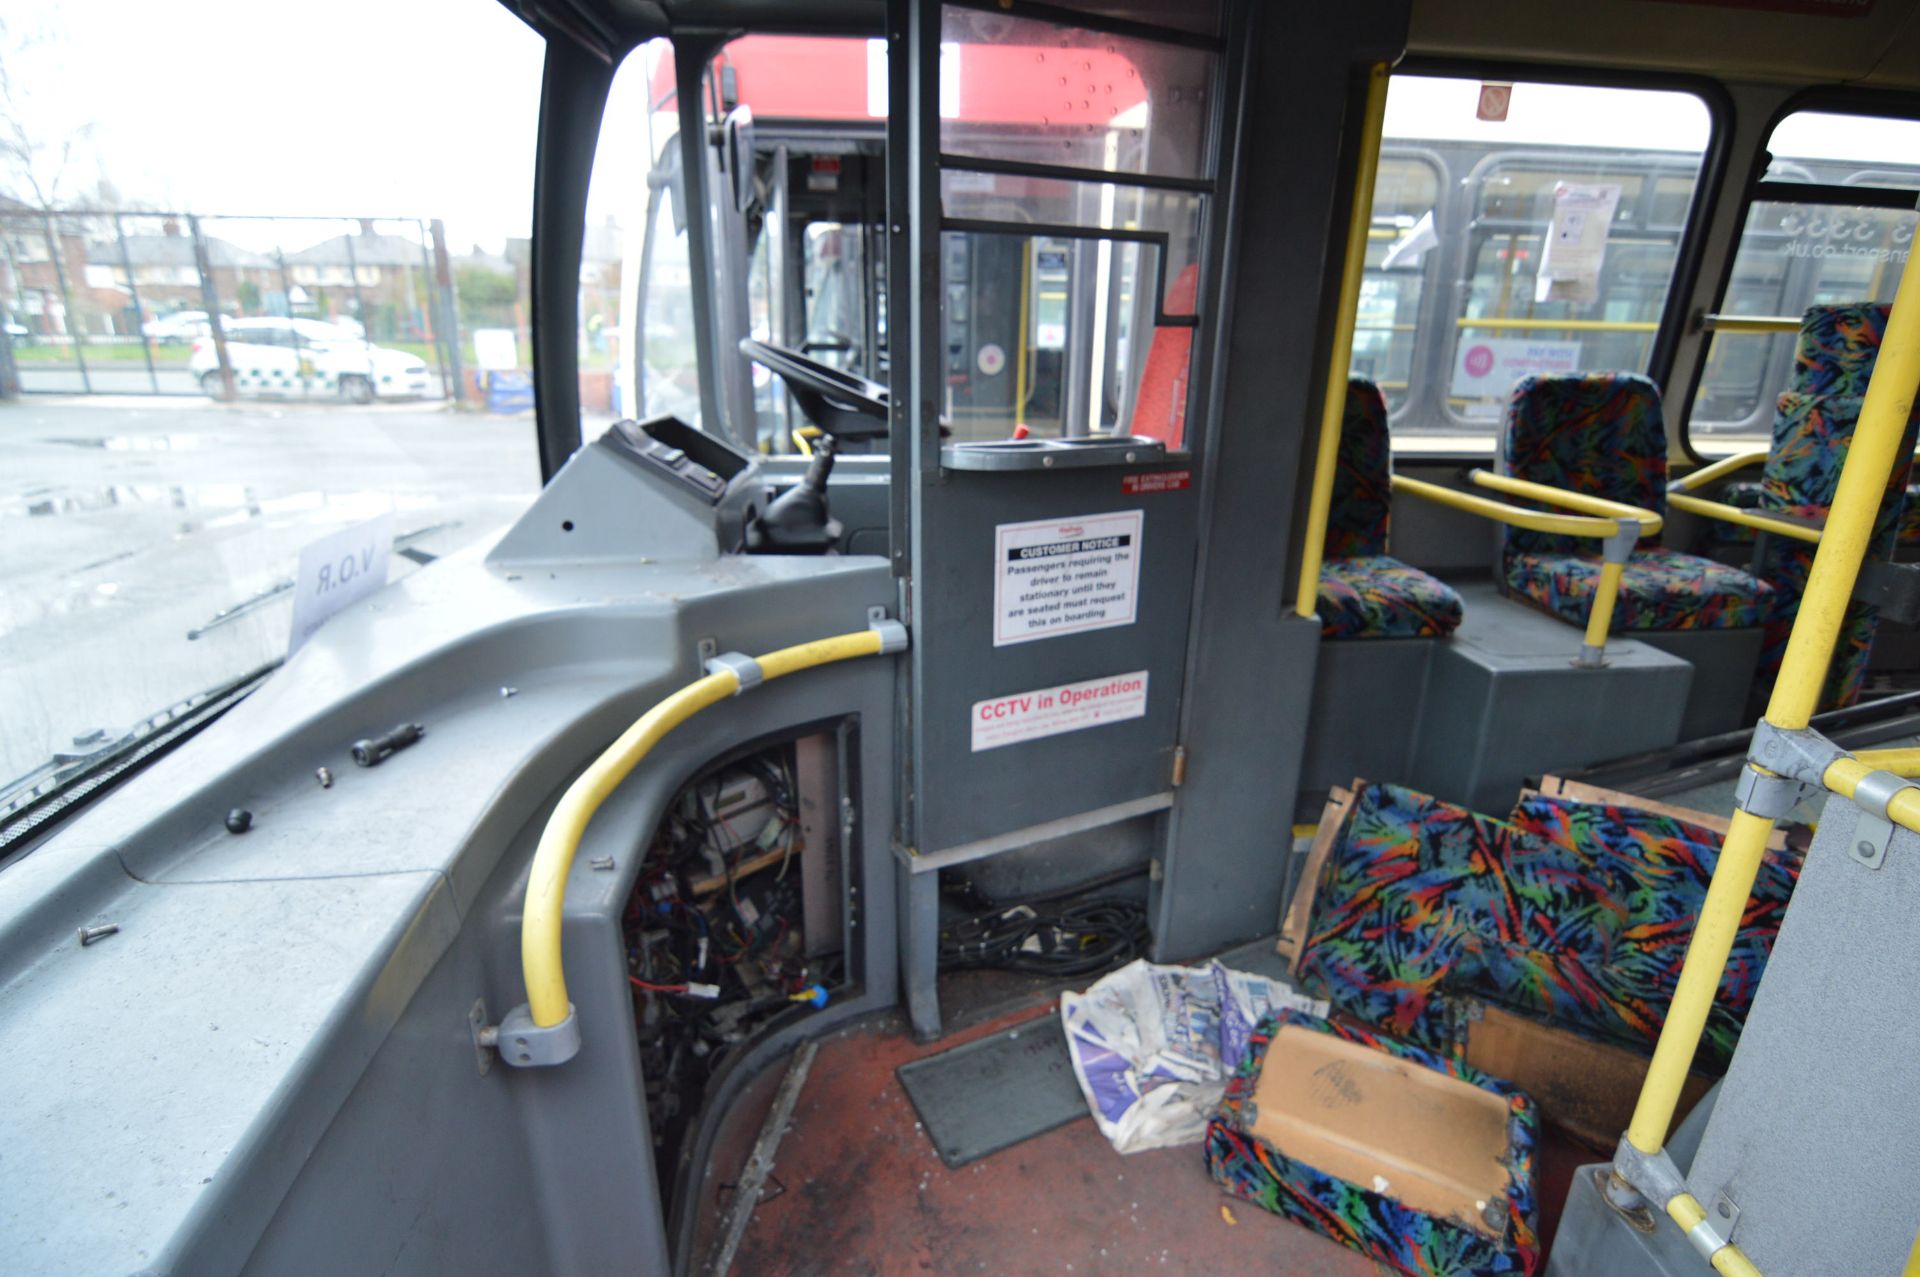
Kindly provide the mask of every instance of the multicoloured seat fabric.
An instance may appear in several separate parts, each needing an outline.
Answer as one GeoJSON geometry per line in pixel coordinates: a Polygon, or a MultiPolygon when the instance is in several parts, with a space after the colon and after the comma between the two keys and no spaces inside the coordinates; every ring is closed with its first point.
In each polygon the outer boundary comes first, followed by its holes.
{"type": "MultiPolygon", "coordinates": [[[[1611,627],[1612,631],[1664,631],[1713,628],[1748,628],[1760,625],[1772,615],[1772,589],[1749,572],[1706,558],[1656,547],[1636,549],[1624,566],[1611,627]]],[[[1585,625],[1600,576],[1601,561],[1596,555],[1515,553],[1506,557],[1507,588],[1573,625],[1585,625]]]]}
{"type": "MultiPolygon", "coordinates": [[[[1803,317],[1795,354],[1793,387],[1778,397],[1769,452],[1759,482],[1727,485],[1719,499],[1737,507],[1821,520],[1829,513],[1891,308],[1878,302],[1810,307],[1803,317]]],[[[1769,538],[1754,569],[1774,587],[1774,602],[1766,619],[1759,669],[1768,676],[1778,670],[1813,558],[1813,547],[1785,538],[1769,538]]],[[[1822,708],[1843,706],[1856,701],[1864,680],[1878,618],[1876,608],[1858,602],[1849,607],[1822,692],[1822,708]]],[[[1911,422],[1880,508],[1868,548],[1868,559],[1889,558],[1897,544],[1920,541],[1920,519],[1907,516],[1913,503],[1908,488],[1915,431],[1911,422]]],[[[1747,529],[1717,523],[1713,541],[1723,554],[1754,544],[1755,536],[1747,529]]]]}
{"type": "Polygon", "coordinates": [[[1302,1225],[1412,1277],[1491,1277],[1498,1274],[1532,1277],[1542,1261],[1537,1228],[1537,1189],[1533,1161],[1539,1138],[1538,1108],[1522,1090],[1462,1062],[1396,1039],[1289,1011],[1263,1021],[1252,1036],[1249,1052],[1228,1083],[1216,1117],[1209,1124],[1204,1148],[1208,1172],[1227,1192],[1302,1225]],[[1509,1189],[1506,1200],[1504,1237],[1496,1237],[1460,1222],[1416,1210],[1373,1188],[1326,1174],[1253,1135],[1253,1096],[1268,1049],[1279,1028],[1296,1026],[1355,1042],[1499,1095],[1507,1103],[1509,1189]]]}
{"type": "MultiPolygon", "coordinates": [[[[1605,872],[1626,912],[1617,944],[1601,976],[1607,998],[1605,1020],[1581,1026],[1629,1046],[1650,1047],[1662,1026],[1721,847],[1721,835],[1679,818],[1611,804],[1577,803],[1531,793],[1515,806],[1511,822],[1526,835],[1570,849],[1605,872]]],[[[1772,847],[1765,851],[1702,1040],[1699,1061],[1719,1070],[1730,1058],[1796,884],[1802,860],[1798,853],[1772,847]]]]}
{"type": "Polygon", "coordinates": [[[1448,635],[1461,623],[1462,603],[1456,592],[1433,576],[1388,555],[1391,500],[1391,457],[1386,404],[1377,386],[1356,378],[1348,383],[1326,538],[1317,609],[1326,636],[1340,638],[1397,637],[1435,637],[1448,635]]]}
{"type": "MultiPolygon", "coordinates": [[[[1509,407],[1500,460],[1506,474],[1566,490],[1621,502],[1664,515],[1666,510],[1667,439],[1659,392],[1649,379],[1629,372],[1526,377],[1516,384],[1509,407]]],[[[1628,559],[1611,627],[1613,631],[1751,627],[1762,623],[1771,608],[1771,587],[1750,574],[1709,559],[1664,549],[1654,537],[1643,539],[1628,559]]],[[[1602,564],[1599,543],[1590,539],[1506,528],[1503,541],[1503,589],[1577,625],[1585,625],[1602,564]]]]}
{"type": "Polygon", "coordinates": [[[1804,313],[1796,347],[1792,390],[1811,395],[1864,396],[1891,311],[1890,303],[1859,303],[1813,306],[1804,313]]]}
{"type": "MultiPolygon", "coordinates": [[[[1323,867],[1296,970],[1302,982],[1340,1011],[1429,1049],[1450,1051],[1464,1040],[1463,1019],[1472,1001],[1490,1002],[1643,1051],[1656,1040],[1719,851],[1719,835],[1675,817],[1623,807],[1531,795],[1504,821],[1402,787],[1368,782],[1360,786],[1323,867]]],[[[1702,1046],[1702,1062],[1720,1063],[1730,1056],[1798,874],[1799,858],[1791,853],[1768,851],[1702,1046]]]]}
{"type": "MultiPolygon", "coordinates": [[[[1854,395],[1819,395],[1790,391],[1779,396],[1773,445],[1761,479],[1758,510],[1819,518],[1829,514],[1863,401],[1854,395]]],[[[1775,587],[1775,600],[1765,626],[1760,669],[1769,675],[1779,669],[1812,562],[1814,547],[1782,537],[1768,537],[1756,567],[1775,587]]],[[[1855,703],[1863,684],[1878,620],[1878,608],[1857,601],[1848,607],[1823,688],[1821,706],[1831,708],[1855,703]]],[[[1869,561],[1885,560],[1895,552],[1905,515],[1917,417],[1910,420],[1878,509],[1865,555],[1869,561]]]]}
{"type": "Polygon", "coordinates": [[[1456,591],[1425,572],[1383,554],[1323,561],[1317,610],[1326,636],[1342,638],[1387,637],[1435,637],[1449,635],[1462,620],[1462,602],[1456,591]]]}

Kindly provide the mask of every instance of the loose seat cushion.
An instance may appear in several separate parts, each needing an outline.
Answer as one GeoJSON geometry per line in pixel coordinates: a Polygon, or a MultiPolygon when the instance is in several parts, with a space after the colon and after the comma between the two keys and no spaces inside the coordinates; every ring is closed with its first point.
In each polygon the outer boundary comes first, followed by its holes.
{"type": "MultiPolygon", "coordinates": [[[[1604,1015],[1577,1023],[1585,1031],[1632,1046],[1650,1047],[1662,1027],[1721,847],[1719,834],[1678,817],[1610,804],[1578,802],[1531,793],[1517,805],[1510,820],[1523,833],[1573,850],[1583,863],[1590,863],[1613,886],[1612,898],[1627,909],[1616,944],[1600,976],[1606,991],[1604,1015]]],[[[1770,847],[1765,851],[1702,1038],[1700,1062],[1718,1070],[1730,1059],[1797,881],[1802,859],[1798,852],[1770,847]]]]}
{"type": "MultiPolygon", "coordinates": [[[[1625,566],[1611,624],[1611,632],[1658,630],[1749,628],[1760,625],[1771,614],[1773,587],[1740,569],[1706,558],[1655,547],[1635,549],[1625,566]]],[[[1601,558],[1596,554],[1508,552],[1506,579],[1508,593],[1530,601],[1572,624],[1585,626],[1600,574],[1601,558]]]]}
{"type": "Polygon", "coordinates": [[[1600,997],[1593,975],[1610,960],[1628,912],[1603,868],[1584,852],[1540,840],[1517,840],[1513,825],[1399,786],[1371,783],[1360,786],[1314,893],[1309,932],[1296,969],[1304,985],[1329,998],[1334,1008],[1417,1044],[1444,1050],[1459,1040],[1462,1004],[1450,994],[1465,981],[1504,992],[1503,999],[1539,1013],[1561,1012],[1575,1021],[1592,1017],[1600,997]]]}
{"type": "MultiPolygon", "coordinates": [[[[1464,1019],[1474,1001],[1492,1003],[1634,1049],[1650,1050],[1661,1029],[1721,846],[1720,835],[1673,815],[1531,793],[1502,821],[1400,786],[1360,784],[1319,875],[1296,971],[1303,987],[1328,999],[1335,1009],[1431,1050],[1450,1051],[1464,1042],[1464,1019]]],[[[1800,856],[1768,848],[1737,934],[1700,1050],[1704,1065],[1723,1067],[1733,1051],[1798,876],[1800,856]]]]}
{"type": "MultiPolygon", "coordinates": [[[[1455,1059],[1366,1031],[1289,1011],[1263,1021],[1252,1035],[1247,1056],[1227,1085],[1218,1114],[1208,1125],[1205,1154],[1209,1175],[1232,1195],[1280,1215],[1413,1277],[1532,1277],[1541,1264],[1537,1217],[1538,1191],[1533,1160],[1539,1139],[1539,1111],[1531,1098],[1515,1086],[1455,1059]],[[1255,1095],[1269,1050],[1284,1031],[1301,1029],[1334,1037],[1458,1080],[1495,1096],[1506,1108],[1505,1148],[1497,1163],[1507,1169],[1507,1192],[1488,1202],[1487,1218],[1497,1224],[1497,1237],[1456,1218],[1414,1209],[1396,1198],[1381,1175],[1364,1184],[1330,1174],[1252,1133],[1259,1119],[1255,1095]]],[[[1343,1089],[1336,1065],[1335,1074],[1325,1083],[1342,1101],[1360,1090],[1350,1082],[1343,1089]]]]}
{"type": "Polygon", "coordinates": [[[1327,638],[1435,637],[1450,634],[1462,620],[1462,600],[1452,588],[1427,573],[1383,554],[1348,558],[1329,558],[1322,563],[1317,611],[1327,638]]]}

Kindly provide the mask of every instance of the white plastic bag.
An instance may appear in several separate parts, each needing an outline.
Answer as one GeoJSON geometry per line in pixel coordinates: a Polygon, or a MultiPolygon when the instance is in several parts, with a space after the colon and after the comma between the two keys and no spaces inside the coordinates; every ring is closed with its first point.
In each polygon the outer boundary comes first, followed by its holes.
{"type": "Polygon", "coordinates": [[[1161,966],[1138,960],[1107,975],[1082,994],[1063,993],[1060,1010],[1076,1077],[1099,1127],[1119,1153],[1199,1142],[1229,1073],[1243,1060],[1251,1031],[1261,1018],[1278,1009],[1297,1009],[1324,1016],[1328,1004],[1302,997],[1283,982],[1229,969],[1216,962],[1200,967],[1161,966]]]}

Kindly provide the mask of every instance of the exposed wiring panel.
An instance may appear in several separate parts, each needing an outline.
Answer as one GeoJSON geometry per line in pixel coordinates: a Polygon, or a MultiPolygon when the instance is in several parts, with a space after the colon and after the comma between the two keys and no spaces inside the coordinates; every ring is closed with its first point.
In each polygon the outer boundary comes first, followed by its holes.
{"type": "MultiPolygon", "coordinates": [[[[805,854],[793,743],[781,743],[697,777],[677,795],[647,844],[638,881],[624,913],[623,930],[649,1116],[656,1145],[670,1160],[710,1078],[729,1051],[746,1041],[768,1018],[799,1003],[822,1007],[844,978],[843,959],[837,952],[806,958],[800,861],[805,854]]],[[[818,799],[837,807],[839,795],[819,795],[818,799]]]]}

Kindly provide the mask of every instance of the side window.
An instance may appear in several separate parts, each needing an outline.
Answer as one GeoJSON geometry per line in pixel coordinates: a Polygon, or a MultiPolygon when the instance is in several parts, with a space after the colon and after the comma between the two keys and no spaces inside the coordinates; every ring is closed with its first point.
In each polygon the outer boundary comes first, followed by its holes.
{"type": "Polygon", "coordinates": [[[1769,139],[1770,163],[1748,212],[1688,421],[1689,436],[1700,449],[1721,452],[1764,444],[1770,437],[1776,397],[1789,386],[1800,315],[1814,304],[1891,301],[1915,232],[1914,191],[1920,189],[1920,121],[1800,111],[1781,120],[1769,139]]]}
{"type": "Polygon", "coordinates": [[[1454,450],[1487,446],[1501,427],[1512,384],[1525,375],[1548,372],[1646,371],[1712,125],[1706,106],[1690,93],[1542,83],[1488,84],[1477,80],[1399,75],[1390,86],[1351,372],[1378,382],[1388,398],[1396,447],[1454,450]]]}
{"type": "Polygon", "coordinates": [[[1374,381],[1384,392],[1390,415],[1399,415],[1409,401],[1421,302],[1442,255],[1431,251],[1437,245],[1436,222],[1443,176],[1438,155],[1404,147],[1383,147],[1377,175],[1365,270],[1358,304],[1352,359],[1353,375],[1374,381]]]}
{"type": "Polygon", "coordinates": [[[589,190],[578,291],[577,345],[582,416],[589,429],[607,417],[673,415],[697,427],[701,425],[697,347],[679,130],[676,67],[672,42],[661,37],[634,49],[617,69],[603,117],[589,190]]]}

